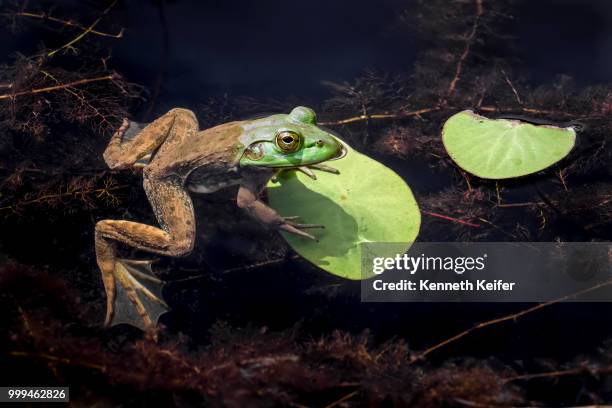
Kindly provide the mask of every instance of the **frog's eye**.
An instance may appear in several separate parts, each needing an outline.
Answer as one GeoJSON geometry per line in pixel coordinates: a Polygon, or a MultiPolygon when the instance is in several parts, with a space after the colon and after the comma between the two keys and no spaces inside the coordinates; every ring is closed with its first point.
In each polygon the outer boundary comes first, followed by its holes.
{"type": "Polygon", "coordinates": [[[291,131],[280,131],[276,136],[276,144],[278,148],[284,152],[289,153],[295,152],[299,148],[300,144],[300,136],[298,133],[291,131]]]}

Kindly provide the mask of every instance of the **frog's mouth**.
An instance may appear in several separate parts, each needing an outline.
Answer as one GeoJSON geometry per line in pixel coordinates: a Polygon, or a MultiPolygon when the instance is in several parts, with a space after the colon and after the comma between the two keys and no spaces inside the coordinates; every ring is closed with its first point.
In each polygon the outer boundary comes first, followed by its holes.
{"type": "MultiPolygon", "coordinates": [[[[338,138],[334,138],[334,139],[340,146],[339,150],[338,151],[335,155],[330,158],[325,159],[315,162],[310,163],[310,165],[315,165],[330,161],[338,160],[344,157],[348,154],[349,148],[347,144],[340,139],[338,138]]],[[[296,166],[290,166],[290,168],[296,169],[300,169],[304,165],[300,165],[296,166]]]]}
{"type": "Polygon", "coordinates": [[[344,157],[348,154],[348,145],[340,139],[336,138],[336,142],[337,140],[339,142],[341,146],[340,150],[337,155],[327,160],[329,161],[338,160],[344,157]]]}

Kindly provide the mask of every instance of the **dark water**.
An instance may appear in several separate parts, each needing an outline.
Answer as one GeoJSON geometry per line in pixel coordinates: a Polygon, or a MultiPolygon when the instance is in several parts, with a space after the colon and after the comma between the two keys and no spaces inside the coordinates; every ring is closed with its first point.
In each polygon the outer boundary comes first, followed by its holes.
{"type": "MultiPolygon", "coordinates": [[[[126,78],[153,90],[159,77],[163,79],[153,117],[175,106],[194,108],[209,97],[222,95],[285,99],[291,96],[306,105],[318,106],[331,94],[322,81],[350,81],[369,68],[408,76],[424,45],[399,23],[398,14],[405,6],[405,0],[288,2],[275,0],[262,2],[236,1],[174,1],[165,3],[164,23],[154,2],[132,1],[119,5],[120,25],[127,27],[126,35],[113,49],[112,63],[126,78]]],[[[422,348],[476,322],[526,307],[519,304],[361,304],[357,284],[345,283],[339,296],[324,295],[325,289],[340,282],[302,261],[289,261],[272,266],[224,274],[220,272],[233,264],[227,258],[250,256],[242,249],[251,246],[249,239],[261,238],[251,225],[238,235],[225,229],[196,247],[213,267],[201,278],[197,257],[162,261],[162,265],[177,269],[164,293],[174,311],[161,319],[172,332],[185,332],[204,345],[210,325],[220,318],[234,325],[266,326],[279,331],[299,323],[305,332],[315,336],[338,328],[357,333],[367,328],[380,341],[395,337],[408,339],[412,348],[422,348]]],[[[572,76],[578,86],[612,82],[612,1],[543,0],[518,2],[518,17],[510,23],[517,37],[522,72],[534,86],[550,82],[557,74],[572,76]]],[[[508,363],[530,357],[549,357],[566,360],[581,352],[591,352],[612,334],[612,306],[608,304],[564,304],[478,334],[474,339],[446,349],[435,358],[441,359],[458,353],[479,357],[495,355],[508,363]]],[[[31,225],[7,220],[2,236],[2,250],[19,261],[37,265],[60,264],[69,269],[95,268],[93,259],[82,258],[92,240],[92,220],[83,215],[64,226],[58,236],[53,238],[54,223],[31,225]],[[62,242],[75,234],[83,234],[81,242],[62,242]]],[[[408,181],[418,197],[440,190],[454,182],[448,172],[433,170],[424,162],[378,157],[408,181]]],[[[63,34],[34,29],[21,34],[1,33],[0,53],[6,61],[14,51],[34,51],[40,41],[51,47],[63,34]]],[[[195,199],[201,230],[206,229],[210,201],[195,199]]],[[[135,119],[143,119],[148,105],[144,104],[134,112],[135,119]]],[[[137,181],[133,188],[140,191],[137,181]]]]}
{"type": "MultiPolygon", "coordinates": [[[[224,94],[279,98],[294,96],[303,101],[317,103],[330,95],[322,80],[341,81],[356,77],[369,67],[393,73],[409,73],[422,46],[399,24],[398,15],[405,5],[402,1],[384,0],[373,6],[370,2],[313,1],[288,4],[282,1],[193,3],[180,1],[166,5],[169,56],[166,75],[159,101],[161,107],[183,106],[192,107],[206,96],[224,94]]],[[[364,305],[353,299],[325,300],[301,295],[304,285],[309,285],[319,272],[299,262],[288,266],[261,269],[224,278],[224,289],[215,288],[215,310],[225,311],[236,321],[285,327],[317,310],[317,315],[306,318],[313,331],[324,332],[334,327],[356,331],[369,327],[382,338],[397,335],[409,337],[418,347],[485,317],[520,309],[521,305],[364,305]]],[[[518,7],[520,18],[514,21],[523,71],[534,85],[546,83],[559,74],[572,76],[581,85],[609,82],[612,78],[612,3],[604,1],[523,1],[518,7]]],[[[535,355],[570,356],[576,348],[593,348],[609,332],[611,308],[606,305],[565,305],[523,323],[519,332],[511,326],[481,336],[468,351],[461,345],[463,352],[486,355],[505,349],[512,358],[519,358],[527,348],[535,355]],[[545,334],[538,331],[544,321],[547,328],[545,334]],[[588,329],[590,336],[575,335],[588,329]]],[[[129,35],[115,48],[114,59],[123,72],[152,88],[159,73],[159,58],[163,41],[157,8],[147,2],[132,2],[123,10],[129,22],[129,35]],[[145,41],[152,46],[143,49],[145,41]]],[[[451,182],[444,173],[433,173],[422,163],[408,163],[381,158],[406,179],[418,195],[432,192],[451,182]]],[[[197,287],[197,280],[188,284],[197,287]]]]}
{"type": "MultiPolygon", "coordinates": [[[[176,1],[167,5],[169,52],[167,80],[163,88],[163,102],[171,106],[194,103],[211,94],[255,95],[262,97],[283,97],[294,95],[306,101],[318,101],[328,96],[328,89],[321,84],[321,80],[344,81],[356,77],[369,67],[393,73],[409,73],[421,46],[399,23],[399,14],[407,3],[399,0],[385,0],[377,2],[374,8],[370,2],[328,1],[316,0],[289,4],[281,1],[251,2],[198,2],[176,1]]],[[[549,82],[554,75],[563,74],[574,77],[581,83],[607,83],[612,71],[612,4],[604,0],[577,1],[565,0],[519,1],[519,20],[515,21],[523,62],[523,69],[535,84],[549,82]]],[[[139,78],[139,82],[152,87],[157,74],[162,36],[157,10],[150,2],[136,1],[129,4],[125,11],[129,24],[129,36],[116,47],[114,57],[122,71],[139,78]],[[143,50],[142,43],[151,44],[143,50]]]]}

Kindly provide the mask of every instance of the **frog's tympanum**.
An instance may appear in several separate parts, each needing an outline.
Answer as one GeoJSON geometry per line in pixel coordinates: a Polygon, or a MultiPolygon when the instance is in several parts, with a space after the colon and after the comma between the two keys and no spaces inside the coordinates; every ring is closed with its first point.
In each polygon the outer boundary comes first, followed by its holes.
{"type": "Polygon", "coordinates": [[[336,170],[320,163],[342,157],[347,153],[344,145],[330,133],[317,126],[315,113],[307,107],[297,107],[288,114],[280,114],[258,119],[227,123],[205,130],[200,130],[194,113],[185,109],[173,109],[145,127],[130,140],[123,136],[131,125],[127,119],[110,140],[103,157],[111,169],[143,168],[143,186],[160,227],[122,220],[102,220],[95,225],[95,245],[97,262],[101,271],[107,298],[106,325],[128,323],[146,330],[154,327],[160,315],[166,311],[167,307],[161,296],[162,282],[152,274],[151,261],[119,259],[116,248],[118,242],[143,250],[167,256],[180,256],[188,254],[194,246],[195,230],[194,208],[188,191],[199,193],[210,193],[230,185],[239,185],[237,205],[264,225],[311,239],[316,238],[303,229],[322,227],[315,224],[299,224],[294,217],[283,217],[260,200],[259,195],[276,172],[292,169],[302,171],[314,178],[313,169],[336,173],[336,170]]]}

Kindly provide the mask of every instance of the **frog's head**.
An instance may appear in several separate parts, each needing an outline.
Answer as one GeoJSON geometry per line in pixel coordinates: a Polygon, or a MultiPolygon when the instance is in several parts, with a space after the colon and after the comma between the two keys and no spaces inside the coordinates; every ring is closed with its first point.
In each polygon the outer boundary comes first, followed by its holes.
{"type": "Polygon", "coordinates": [[[275,168],[291,168],[320,163],[325,161],[338,159],[346,155],[347,149],[344,144],[331,133],[317,126],[315,112],[309,108],[300,106],[295,108],[288,114],[280,114],[245,122],[242,125],[243,131],[240,140],[244,148],[240,161],[240,166],[253,166],[275,168]]]}

